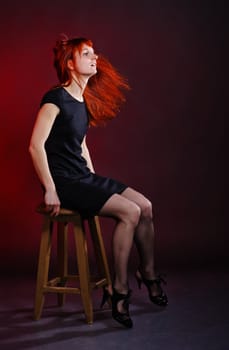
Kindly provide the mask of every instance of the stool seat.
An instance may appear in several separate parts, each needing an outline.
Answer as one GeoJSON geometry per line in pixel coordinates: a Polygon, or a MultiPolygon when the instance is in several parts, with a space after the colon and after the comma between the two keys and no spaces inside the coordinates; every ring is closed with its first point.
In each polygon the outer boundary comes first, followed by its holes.
{"type": "MultiPolygon", "coordinates": [[[[67,215],[74,216],[80,216],[79,212],[64,208],[61,207],[58,215],[57,216],[67,215]]],[[[50,215],[50,211],[48,210],[47,209],[45,204],[43,203],[41,203],[41,204],[37,206],[36,211],[41,214],[46,215],[50,215]]]]}
{"type": "Polygon", "coordinates": [[[35,320],[39,319],[41,315],[44,303],[45,293],[57,293],[58,306],[63,306],[64,302],[64,298],[66,294],[80,294],[82,301],[85,315],[87,323],[93,323],[93,308],[91,294],[93,289],[111,285],[111,279],[103,240],[98,217],[94,216],[87,219],[83,219],[79,212],[70,210],[65,208],[61,208],[58,216],[51,216],[44,203],[42,203],[36,207],[36,212],[43,216],[43,222],[39,254],[37,274],[34,315],[35,320]],[[76,248],[76,253],[78,269],[78,273],[71,275],[68,272],[68,252],[67,239],[70,224],[72,225],[76,248]],[[56,277],[49,279],[49,272],[54,224],[57,226],[57,254],[58,272],[56,277]],[[98,276],[92,275],[90,271],[87,243],[85,224],[87,220],[89,231],[98,269],[98,276]],[[76,286],[68,285],[69,281],[79,284],[76,286]]]}

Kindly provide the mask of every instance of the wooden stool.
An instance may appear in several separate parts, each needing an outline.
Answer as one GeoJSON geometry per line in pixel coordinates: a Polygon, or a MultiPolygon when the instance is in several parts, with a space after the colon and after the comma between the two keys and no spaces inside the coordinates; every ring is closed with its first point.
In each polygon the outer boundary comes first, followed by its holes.
{"type": "Polygon", "coordinates": [[[62,208],[58,216],[50,216],[45,209],[44,205],[40,205],[37,209],[38,213],[42,214],[44,219],[41,238],[39,256],[36,287],[34,317],[36,321],[40,318],[44,303],[45,293],[57,293],[59,306],[64,305],[64,298],[65,294],[80,294],[82,299],[86,320],[89,324],[93,323],[93,310],[91,294],[92,289],[111,285],[111,280],[105,251],[98,218],[97,216],[87,219],[88,224],[99,272],[102,275],[96,278],[90,275],[86,236],[84,221],[78,212],[69,210],[62,208]],[[72,223],[76,247],[76,251],[78,268],[78,274],[74,275],[68,275],[67,239],[68,227],[72,223]],[[52,240],[53,224],[57,222],[57,255],[59,276],[49,280],[49,270],[52,240]],[[79,287],[73,287],[67,286],[68,281],[78,281],[79,287]]]}

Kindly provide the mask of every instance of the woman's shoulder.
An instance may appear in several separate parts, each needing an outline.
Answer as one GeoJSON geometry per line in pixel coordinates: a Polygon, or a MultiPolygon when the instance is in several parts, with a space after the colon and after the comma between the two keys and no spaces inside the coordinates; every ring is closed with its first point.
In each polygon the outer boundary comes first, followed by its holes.
{"type": "Polygon", "coordinates": [[[41,100],[40,106],[41,106],[46,103],[51,103],[56,104],[59,108],[60,106],[61,99],[62,93],[62,87],[54,87],[45,92],[41,100]]]}

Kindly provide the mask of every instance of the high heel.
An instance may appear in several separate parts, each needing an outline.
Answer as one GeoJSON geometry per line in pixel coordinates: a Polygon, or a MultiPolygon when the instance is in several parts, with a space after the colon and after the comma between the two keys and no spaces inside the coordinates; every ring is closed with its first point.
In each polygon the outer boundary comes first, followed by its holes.
{"type": "Polygon", "coordinates": [[[102,300],[100,305],[100,309],[101,307],[102,309],[106,302],[107,303],[108,303],[110,307],[111,303],[111,295],[109,293],[107,288],[103,287],[103,293],[102,300]]]}
{"type": "Polygon", "coordinates": [[[102,308],[105,304],[106,303],[108,303],[112,308],[112,317],[118,322],[127,328],[131,328],[133,327],[133,323],[129,315],[129,302],[131,294],[131,289],[130,291],[129,289],[127,294],[122,294],[117,292],[115,288],[113,286],[113,289],[112,296],[106,288],[103,289],[103,295],[100,307],[102,308]],[[119,312],[118,309],[118,302],[121,302],[119,301],[123,301],[123,307],[125,311],[126,312],[119,312]]]}
{"type": "Polygon", "coordinates": [[[131,328],[133,327],[133,323],[130,317],[129,312],[129,302],[131,294],[131,289],[130,291],[129,289],[127,294],[123,294],[119,293],[113,287],[113,295],[111,296],[112,306],[112,317],[118,322],[127,328],[131,328]],[[119,312],[118,309],[118,302],[121,302],[119,301],[123,301],[123,307],[125,310],[125,312],[119,312]]]}
{"type": "Polygon", "coordinates": [[[149,299],[155,304],[161,306],[165,306],[168,304],[168,300],[167,296],[164,292],[161,286],[161,282],[162,283],[166,284],[166,282],[162,277],[161,275],[157,276],[157,278],[150,280],[144,278],[138,270],[135,275],[139,289],[141,289],[141,284],[143,283],[147,288],[149,296],[149,299]],[[151,289],[153,285],[157,285],[156,286],[159,291],[159,294],[157,295],[152,295],[152,289],[151,289]]]}

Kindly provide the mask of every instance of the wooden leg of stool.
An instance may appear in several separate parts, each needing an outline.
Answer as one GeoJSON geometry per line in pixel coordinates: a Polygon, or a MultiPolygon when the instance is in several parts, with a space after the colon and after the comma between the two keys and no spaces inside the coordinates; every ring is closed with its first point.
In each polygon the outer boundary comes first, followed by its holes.
{"type": "Polygon", "coordinates": [[[40,318],[43,307],[44,302],[44,298],[43,287],[47,285],[50,259],[51,247],[52,231],[53,223],[46,217],[44,217],[44,221],[42,231],[40,246],[38,265],[37,278],[36,286],[35,301],[34,319],[37,320],[40,318]]]}
{"type": "MultiPolygon", "coordinates": [[[[57,229],[57,254],[58,268],[59,276],[61,279],[60,283],[58,283],[58,286],[64,287],[65,286],[67,281],[68,267],[67,242],[67,238],[68,224],[66,223],[58,222],[57,229]]],[[[58,306],[63,306],[65,299],[65,294],[61,293],[57,293],[58,302],[58,306]]]]}
{"type": "Polygon", "coordinates": [[[74,234],[76,246],[77,258],[79,276],[80,286],[80,291],[83,304],[87,323],[92,324],[93,322],[93,309],[91,296],[90,283],[90,277],[88,257],[87,248],[87,244],[85,235],[85,231],[83,225],[83,221],[82,223],[80,218],[78,222],[74,222],[74,234]]]}
{"type": "Polygon", "coordinates": [[[88,222],[90,229],[92,240],[94,247],[95,254],[100,271],[106,278],[108,286],[112,285],[106,254],[102,235],[101,232],[99,220],[100,219],[96,216],[89,219],[88,218],[88,222]]]}

